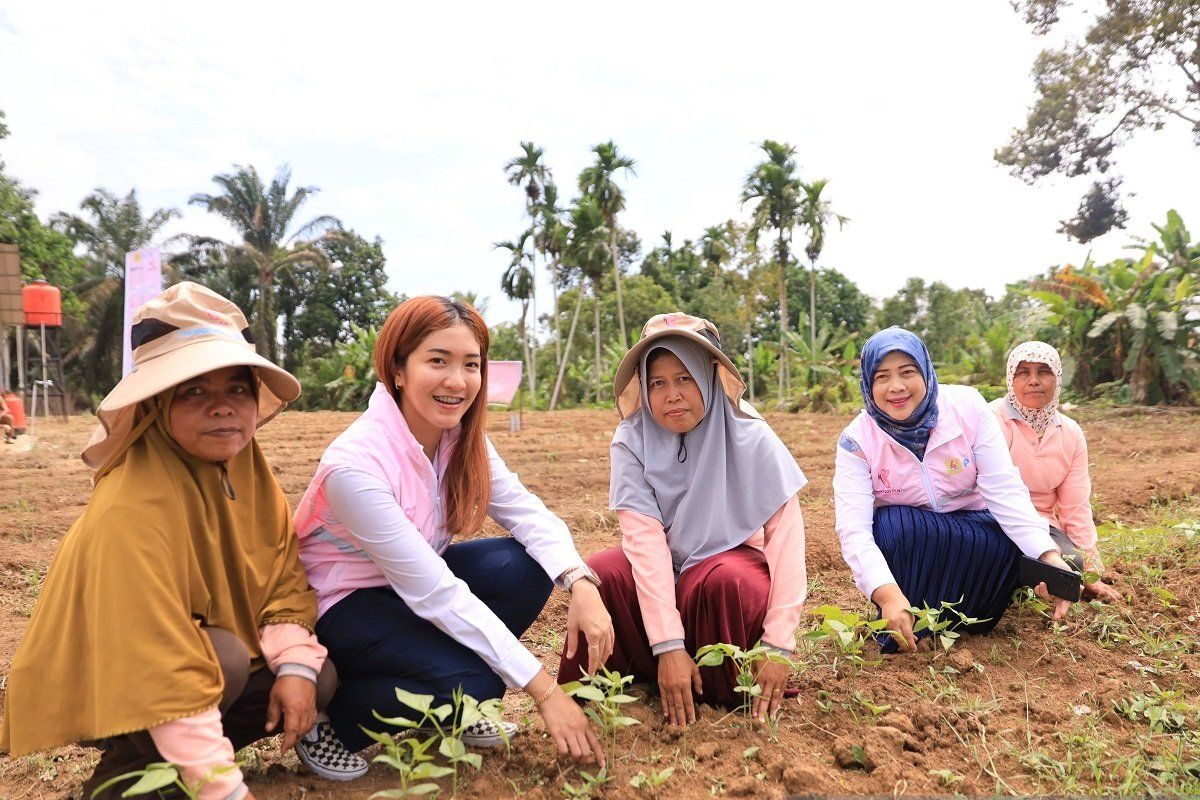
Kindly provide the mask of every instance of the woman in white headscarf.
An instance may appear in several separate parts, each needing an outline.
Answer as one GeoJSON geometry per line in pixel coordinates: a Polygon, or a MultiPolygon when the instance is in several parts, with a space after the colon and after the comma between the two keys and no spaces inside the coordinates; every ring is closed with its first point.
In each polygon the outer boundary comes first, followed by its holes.
{"type": "MultiPolygon", "coordinates": [[[[1016,346],[1009,355],[1006,374],[1007,394],[991,403],[1014,460],[1038,513],[1049,522],[1051,535],[1067,559],[1086,572],[1100,574],[1104,568],[1097,548],[1097,535],[1090,503],[1091,488],[1086,440],[1079,425],[1058,410],[1061,391],[1062,369],[1060,355],[1053,346],[1039,341],[1029,341],[1016,346]]],[[[1098,579],[1085,584],[1085,594],[1109,602],[1121,602],[1123,598],[1114,588],[1098,579]]]]}
{"type": "MultiPolygon", "coordinates": [[[[760,641],[781,654],[791,654],[806,589],[803,521],[796,495],[807,481],[785,445],[753,409],[740,403],[743,381],[720,348],[717,328],[705,320],[678,313],[653,316],[618,368],[614,385],[621,420],[611,446],[610,507],[616,512],[622,531],[622,545],[591,556],[587,563],[600,579],[601,594],[613,620],[616,642],[607,667],[660,685],[664,718],[679,726],[695,720],[695,698],[716,705],[733,708],[743,703],[731,665],[699,669],[690,656],[701,646],[722,642],[748,649],[760,641]]],[[[787,663],[763,660],[755,678],[761,691],[752,710],[760,720],[780,707],[787,676],[787,663]]],[[[577,648],[573,658],[564,658],[558,674],[561,683],[579,678],[586,663],[586,648],[577,648]]]]}

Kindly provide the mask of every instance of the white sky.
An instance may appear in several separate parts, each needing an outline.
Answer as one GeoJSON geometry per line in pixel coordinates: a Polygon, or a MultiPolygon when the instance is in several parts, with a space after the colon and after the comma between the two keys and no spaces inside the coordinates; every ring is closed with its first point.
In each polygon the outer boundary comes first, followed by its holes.
{"type": "Polygon", "coordinates": [[[1183,125],[1138,139],[1118,154],[1117,170],[1127,177],[1129,227],[1083,247],[1055,233],[1059,220],[1072,215],[1087,179],[1027,187],[991,160],[1034,98],[1028,69],[1045,42],[1034,38],[1005,0],[968,2],[750,3],[257,3],[244,0],[183,7],[170,3],[11,3],[0,9],[0,104],[12,133],[0,146],[8,173],[37,189],[40,214],[76,209],[84,196],[99,185],[122,195],[135,187],[145,208],[173,206],[185,214],[170,230],[233,236],[221,221],[185,203],[192,193],[215,191],[211,175],[252,163],[267,180],[285,162],[293,168],[293,184],[321,187],[300,218],[331,212],[366,237],[383,237],[392,288],[411,294],[471,289],[490,298],[489,323],[517,317],[498,287],[507,257],[491,245],[524,229],[523,193],[506,182],[501,168],[527,138],[543,146],[565,201],[576,195],[575,179],[596,143],[611,138],[638,163],[636,176],[622,178],[629,205],[621,223],[638,231],[647,250],[670,228],[679,242],[729,218],[748,219],[737,198],[765,137],[795,144],[803,178],[831,178],[827,196],[852,223],[830,234],[822,264],[840,269],[876,298],[892,294],[910,275],[1001,292],[1005,283],[1061,263],[1118,256],[1131,234],[1148,235],[1172,206],[1200,230],[1197,151],[1183,125]]]}

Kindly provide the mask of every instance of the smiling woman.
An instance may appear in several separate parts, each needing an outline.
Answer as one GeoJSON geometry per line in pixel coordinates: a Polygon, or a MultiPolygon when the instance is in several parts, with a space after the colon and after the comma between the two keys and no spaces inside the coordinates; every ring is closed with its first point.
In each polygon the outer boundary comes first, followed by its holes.
{"type": "MultiPolygon", "coordinates": [[[[207,800],[248,796],[233,756],[236,750],[283,727],[282,750],[290,749],[331,696],[338,678],[313,634],[317,603],[301,568],[286,501],[253,435],[300,393],[297,379],[259,356],[246,337],[246,320],[233,303],[193,283],[180,283],[144,305],[135,317],[132,332],[134,370],[104,398],[97,412],[101,423],[82,456],[96,472],[87,508],[63,540],[9,672],[1,746],[15,755],[76,741],[99,747],[103,752],[83,796],[113,778],[164,760],[184,765],[184,778],[207,800]]],[[[116,797],[128,783],[118,781],[98,796],[116,797]]]]}
{"type": "MultiPolygon", "coordinates": [[[[463,302],[429,295],[407,300],[392,311],[376,339],[375,366],[379,379],[366,412],[328,447],[296,513],[301,556],[319,598],[317,630],[344,678],[328,711],[297,751],[308,766],[326,777],[339,777],[321,743],[339,738],[356,751],[372,743],[365,730],[396,729],[377,718],[411,716],[413,710],[397,700],[396,687],[448,703],[457,689],[480,701],[501,698],[507,685],[529,692],[561,754],[605,761],[587,719],[518,639],[542,610],[554,585],[571,593],[566,639],[572,642],[585,633],[601,659],[611,648],[612,624],[564,523],[545,508],[510,472],[485,435],[488,329],[477,311],[463,302]],[[513,536],[454,542],[456,536],[477,532],[489,515],[513,536]]],[[[468,727],[462,739],[468,746],[495,747],[517,731],[513,723],[484,719],[468,727]]]]}

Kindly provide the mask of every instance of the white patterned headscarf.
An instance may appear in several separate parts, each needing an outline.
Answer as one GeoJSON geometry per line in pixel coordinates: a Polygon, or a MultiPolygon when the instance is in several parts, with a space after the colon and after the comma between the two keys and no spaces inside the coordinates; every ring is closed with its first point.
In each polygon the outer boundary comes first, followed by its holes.
{"type": "Polygon", "coordinates": [[[1039,438],[1043,436],[1048,427],[1056,418],[1061,393],[1062,373],[1061,359],[1057,350],[1049,344],[1038,341],[1030,341],[1018,345],[1009,353],[1007,364],[1006,378],[1007,390],[1006,399],[1013,409],[1020,414],[1033,429],[1039,438]],[[1035,409],[1023,405],[1017,400],[1014,390],[1014,379],[1016,370],[1021,362],[1039,363],[1049,366],[1055,377],[1055,388],[1051,399],[1043,408],[1035,409]]]}

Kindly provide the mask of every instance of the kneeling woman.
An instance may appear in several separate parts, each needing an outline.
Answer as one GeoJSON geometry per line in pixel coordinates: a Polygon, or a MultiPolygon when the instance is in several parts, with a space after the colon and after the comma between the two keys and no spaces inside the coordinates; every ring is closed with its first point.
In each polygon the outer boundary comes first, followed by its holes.
{"type": "MultiPolygon", "coordinates": [[[[617,638],[608,667],[660,685],[664,716],[674,725],[695,721],[695,699],[730,708],[742,703],[732,666],[698,669],[691,656],[701,646],[724,642],[748,649],[759,641],[783,654],[792,652],[806,589],[804,527],[796,494],[807,482],[791,454],[765,421],[739,400],[744,387],[735,368],[720,349],[717,330],[710,322],[679,313],[654,316],[618,368],[614,387],[621,417],[611,448],[610,506],[617,512],[623,544],[590,557],[588,564],[599,577],[605,604],[613,615],[617,638]]],[[[788,666],[763,660],[755,678],[762,691],[752,710],[760,720],[780,707],[788,666]]],[[[580,677],[586,665],[582,653],[566,654],[559,671],[560,683],[580,677]]]]}
{"type": "MultiPolygon", "coordinates": [[[[15,755],[78,741],[105,751],[82,793],[85,798],[111,778],[165,760],[182,766],[189,784],[205,782],[199,796],[216,800],[247,796],[233,753],[283,724],[285,752],[312,726],[317,710],[332,695],[337,679],[312,633],[317,603],[299,561],[288,505],[253,435],[301,391],[296,379],[255,353],[243,315],[231,302],[194,283],[180,283],[144,305],[135,317],[132,334],[134,368],[99,405],[100,423],[82,458],[94,470],[94,489],[83,514],[63,539],[8,675],[2,748],[15,755]]],[[[104,792],[114,798],[126,784],[104,792]]]]}
{"type": "MultiPolygon", "coordinates": [[[[836,526],[845,559],[860,590],[877,605],[898,638],[885,638],[884,651],[916,649],[910,606],[938,608],[943,601],[956,603],[959,613],[982,620],[964,629],[979,634],[994,628],[1012,599],[1020,554],[1068,568],[1018,474],[995,419],[982,396],[972,387],[939,385],[925,344],[909,331],[894,327],[876,333],[865,343],[861,356],[863,411],[843,430],[837,449],[834,482],[836,526]]],[[[1055,598],[1055,620],[1066,614],[1070,603],[1055,598]]],[[[1035,590],[1045,599],[1052,600],[1041,583],[1035,590]]]]}
{"type": "MultiPolygon", "coordinates": [[[[1061,360],[1057,349],[1043,342],[1031,341],[1016,346],[1009,355],[1007,365],[1007,394],[991,403],[1011,454],[1038,512],[1050,525],[1051,536],[1064,553],[1081,570],[1099,574],[1103,569],[1097,546],[1097,535],[1090,502],[1091,488],[1086,440],[1078,423],[1058,411],[1062,373],[1061,360]]],[[[1121,595],[1109,585],[1097,579],[1084,587],[1085,594],[1109,602],[1123,602],[1121,595]]]]}
{"type": "MultiPolygon", "coordinates": [[[[317,745],[301,750],[308,764],[318,770],[331,728],[354,751],[371,744],[360,726],[377,731],[387,729],[372,713],[398,718],[414,712],[397,701],[396,687],[447,702],[458,687],[478,701],[502,697],[507,685],[529,692],[561,754],[604,759],[588,719],[517,639],[540,614],[555,584],[572,593],[567,635],[583,632],[607,656],[612,624],[565,525],[509,471],[485,435],[489,333],[484,321],[471,306],[441,296],[411,298],[394,309],[379,332],[374,357],[378,382],[365,413],[328,447],[296,513],[302,560],[318,596],[318,632],[343,680],[313,738],[317,745]],[[488,515],[514,536],[454,542],[454,537],[478,533],[488,515]]],[[[465,732],[465,744],[495,747],[516,728],[483,720],[465,732]]]]}

